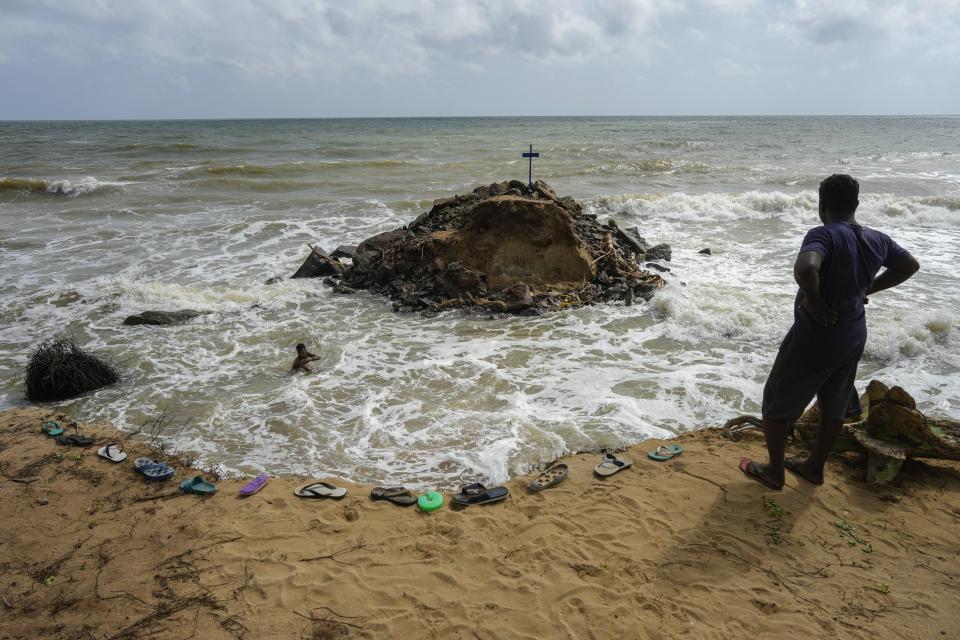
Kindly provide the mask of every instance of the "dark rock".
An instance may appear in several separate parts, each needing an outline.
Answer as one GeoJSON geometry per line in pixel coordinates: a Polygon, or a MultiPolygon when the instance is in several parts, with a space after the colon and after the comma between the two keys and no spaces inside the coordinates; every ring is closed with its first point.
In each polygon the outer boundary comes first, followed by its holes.
{"type": "Polygon", "coordinates": [[[509,311],[515,313],[530,307],[534,305],[534,299],[530,287],[524,283],[518,283],[506,289],[502,292],[503,297],[509,311]]]}
{"type": "MultiPolygon", "coordinates": [[[[557,204],[563,208],[574,213],[578,213],[582,211],[582,206],[576,200],[569,196],[564,197],[556,200],[557,204]]],[[[592,220],[596,220],[596,214],[588,214],[593,216],[592,220]]]]}
{"type": "Polygon", "coordinates": [[[270,278],[263,283],[267,285],[272,285],[282,281],[284,279],[283,278],[276,276],[270,278]]]}
{"type": "Polygon", "coordinates": [[[533,185],[532,191],[547,199],[557,201],[558,197],[555,191],[548,184],[541,180],[537,180],[533,185]]]}
{"type": "Polygon", "coordinates": [[[660,260],[671,261],[672,251],[671,247],[666,244],[659,244],[652,247],[646,251],[646,258],[650,260],[660,260]]]}
{"type": "Polygon", "coordinates": [[[523,192],[520,190],[515,188],[511,188],[504,193],[504,195],[516,196],[517,197],[523,196],[523,192]]]}
{"type": "Polygon", "coordinates": [[[333,287],[332,291],[337,294],[351,294],[356,293],[356,289],[344,285],[338,284],[333,287]]]}
{"type": "Polygon", "coordinates": [[[300,267],[291,277],[292,279],[303,278],[311,278],[327,276],[338,275],[342,272],[344,268],[342,264],[321,250],[315,247],[311,247],[311,253],[300,267]]]}
{"type": "Polygon", "coordinates": [[[670,268],[661,265],[654,262],[647,262],[645,265],[646,267],[654,269],[661,272],[671,272],[670,268]]]}
{"type": "MultiPolygon", "coordinates": [[[[586,220],[596,221],[598,217],[597,214],[583,214],[583,218],[588,219],[586,220]]],[[[561,203],[562,205],[562,200],[561,203]]]]}
{"type": "Polygon", "coordinates": [[[340,245],[330,254],[332,258],[338,259],[343,258],[352,259],[356,253],[356,246],[350,245],[340,245]]]}
{"type": "Polygon", "coordinates": [[[396,230],[383,232],[365,240],[357,246],[355,256],[370,252],[381,252],[388,247],[405,238],[413,234],[407,229],[398,229],[396,230]]]}
{"type": "Polygon", "coordinates": [[[616,222],[613,218],[607,220],[606,226],[611,229],[614,230],[618,230],[619,228],[618,224],[616,222]]]}
{"type": "Polygon", "coordinates": [[[525,193],[527,189],[527,184],[515,179],[509,181],[508,186],[513,189],[516,189],[522,193],[525,193]]]}
{"type": "Polygon", "coordinates": [[[712,255],[712,252],[710,248],[704,248],[697,252],[700,254],[708,255],[712,255]]]}
{"type": "Polygon", "coordinates": [[[633,227],[626,229],[618,229],[616,237],[626,244],[635,254],[645,254],[650,248],[645,239],[641,236],[637,227],[633,227]]]}
{"type": "Polygon", "coordinates": [[[460,297],[466,293],[477,294],[482,293],[485,275],[475,270],[467,268],[458,262],[451,262],[439,277],[439,282],[443,287],[447,297],[460,297]]]}
{"type": "Polygon", "coordinates": [[[151,310],[142,312],[139,314],[128,316],[123,322],[124,325],[153,325],[160,326],[181,324],[186,322],[203,314],[203,312],[187,309],[183,309],[176,311],[165,311],[151,310]]]}

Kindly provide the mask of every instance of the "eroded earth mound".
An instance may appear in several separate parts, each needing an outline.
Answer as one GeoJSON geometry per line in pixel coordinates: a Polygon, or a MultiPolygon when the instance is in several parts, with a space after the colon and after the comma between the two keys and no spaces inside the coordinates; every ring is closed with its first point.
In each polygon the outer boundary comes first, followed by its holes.
{"type": "Polygon", "coordinates": [[[517,180],[478,187],[469,193],[435,201],[433,207],[407,226],[368,238],[357,246],[350,266],[342,267],[337,259],[315,248],[295,277],[327,276],[326,282],[343,294],[366,288],[386,295],[395,301],[396,311],[434,311],[463,307],[487,311],[530,314],[605,301],[648,299],[665,283],[662,277],[639,267],[644,259],[671,259],[668,245],[650,247],[637,228],[621,229],[612,220],[602,225],[594,215],[584,214],[581,205],[570,197],[559,198],[551,187],[540,180],[530,187],[517,180]]]}

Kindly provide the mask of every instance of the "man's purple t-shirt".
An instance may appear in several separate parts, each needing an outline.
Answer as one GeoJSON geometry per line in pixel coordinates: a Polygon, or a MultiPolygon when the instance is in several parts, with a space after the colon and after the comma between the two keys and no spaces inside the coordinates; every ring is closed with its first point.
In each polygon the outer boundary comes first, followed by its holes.
{"type": "Polygon", "coordinates": [[[909,254],[886,234],[870,228],[843,222],[814,227],[806,234],[799,252],[815,251],[824,257],[820,272],[820,291],[824,301],[838,314],[837,325],[826,327],[817,323],[802,305],[805,298],[802,290],[798,292],[795,303],[795,326],[801,333],[818,340],[822,347],[829,348],[842,342],[860,341],[866,339],[866,326],[863,300],[880,269],[909,254]]]}

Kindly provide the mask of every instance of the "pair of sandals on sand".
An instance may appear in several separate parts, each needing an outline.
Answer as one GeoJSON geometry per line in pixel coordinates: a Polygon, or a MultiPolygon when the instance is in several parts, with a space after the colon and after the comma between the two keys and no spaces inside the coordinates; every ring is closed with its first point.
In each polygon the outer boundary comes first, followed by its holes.
{"type": "MultiPolygon", "coordinates": [[[[594,469],[595,474],[601,477],[608,477],[632,466],[633,462],[626,458],[617,458],[611,451],[605,450],[602,453],[603,457],[601,461],[594,469]]],[[[662,462],[674,459],[683,453],[683,448],[677,444],[659,445],[655,450],[651,451],[647,454],[650,459],[655,461],[662,462]]]]}
{"type": "MultiPolygon", "coordinates": [[[[145,457],[141,457],[134,460],[134,469],[148,480],[159,481],[166,480],[172,477],[175,472],[171,466],[163,462],[159,462],[145,457]]],[[[183,480],[180,484],[180,489],[185,493],[191,493],[201,495],[214,495],[217,491],[216,485],[207,481],[200,475],[183,480]]],[[[126,453],[120,452],[125,458],[126,453]]],[[[110,452],[109,445],[106,449],[110,452]]]]}
{"type": "Polygon", "coordinates": [[[94,439],[89,437],[83,436],[78,433],[72,434],[66,434],[61,421],[49,420],[42,423],[41,430],[46,434],[54,438],[58,444],[69,446],[78,446],[85,447],[94,444],[94,439]]]}

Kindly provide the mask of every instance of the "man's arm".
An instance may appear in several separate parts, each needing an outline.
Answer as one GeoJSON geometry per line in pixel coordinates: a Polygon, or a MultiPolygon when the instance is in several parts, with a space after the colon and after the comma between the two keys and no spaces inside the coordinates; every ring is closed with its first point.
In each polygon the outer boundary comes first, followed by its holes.
{"type": "Polygon", "coordinates": [[[884,271],[876,278],[867,293],[868,295],[897,286],[913,276],[919,269],[919,263],[912,255],[905,251],[891,260],[884,271]]]}
{"type": "Polygon", "coordinates": [[[799,254],[794,265],[795,280],[804,294],[804,306],[818,323],[826,325],[836,324],[837,316],[835,311],[829,307],[823,299],[819,290],[819,275],[823,260],[823,256],[815,251],[804,251],[799,254]]]}

